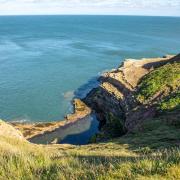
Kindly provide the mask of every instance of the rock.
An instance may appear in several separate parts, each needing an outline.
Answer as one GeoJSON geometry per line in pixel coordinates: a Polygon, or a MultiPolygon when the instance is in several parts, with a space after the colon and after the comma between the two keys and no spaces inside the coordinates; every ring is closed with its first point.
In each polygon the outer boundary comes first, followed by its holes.
{"type": "Polygon", "coordinates": [[[95,111],[99,119],[101,128],[108,120],[109,114],[111,114],[115,117],[120,119],[120,121],[124,122],[124,130],[130,131],[138,125],[142,123],[144,119],[146,119],[149,117],[155,117],[156,113],[154,106],[150,105],[146,107],[143,105],[141,106],[137,101],[135,97],[135,93],[139,83],[144,76],[152,71],[157,68],[168,63],[172,63],[180,60],[180,55],[174,56],[168,55],[162,58],[146,58],[140,60],[130,59],[125,60],[122,64],[118,69],[114,69],[109,72],[104,73],[99,79],[100,83],[99,87],[91,91],[83,101],[95,111]]]}

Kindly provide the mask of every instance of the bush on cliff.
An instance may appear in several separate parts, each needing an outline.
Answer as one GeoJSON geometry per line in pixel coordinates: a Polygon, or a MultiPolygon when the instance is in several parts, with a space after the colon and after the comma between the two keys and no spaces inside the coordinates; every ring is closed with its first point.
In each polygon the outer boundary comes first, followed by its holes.
{"type": "Polygon", "coordinates": [[[110,112],[108,115],[108,119],[107,117],[108,120],[104,126],[103,127],[103,131],[106,132],[106,136],[108,136],[108,138],[113,138],[123,136],[121,135],[125,134],[126,130],[125,132],[125,128],[123,124],[124,124],[123,120],[116,118],[118,117],[113,116],[112,112],[111,114],[110,112]]]}
{"type": "Polygon", "coordinates": [[[159,109],[163,111],[168,111],[176,109],[180,109],[180,91],[177,91],[177,92],[163,99],[159,104],[159,109]]]}
{"type": "Polygon", "coordinates": [[[109,116],[105,119],[107,119],[106,124],[102,126],[102,129],[101,127],[100,132],[91,137],[90,141],[88,142],[93,143],[94,143],[102,141],[105,141],[111,138],[114,138],[119,137],[125,134],[126,130],[125,129],[123,120],[118,118],[112,115],[114,114],[110,113],[106,116],[109,116]]]}

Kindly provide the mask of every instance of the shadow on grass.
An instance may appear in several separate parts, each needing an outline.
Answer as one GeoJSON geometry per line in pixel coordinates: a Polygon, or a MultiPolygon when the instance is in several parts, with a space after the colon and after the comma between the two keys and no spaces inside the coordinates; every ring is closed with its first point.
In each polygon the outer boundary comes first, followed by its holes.
{"type": "Polygon", "coordinates": [[[113,164],[117,163],[117,164],[125,162],[130,162],[128,161],[134,162],[140,160],[141,160],[145,157],[130,157],[118,156],[114,156],[114,155],[110,157],[108,156],[104,156],[100,155],[96,156],[89,155],[91,156],[85,156],[81,155],[76,157],[80,162],[85,163],[96,165],[99,166],[97,165],[110,166],[108,165],[113,164]]]}

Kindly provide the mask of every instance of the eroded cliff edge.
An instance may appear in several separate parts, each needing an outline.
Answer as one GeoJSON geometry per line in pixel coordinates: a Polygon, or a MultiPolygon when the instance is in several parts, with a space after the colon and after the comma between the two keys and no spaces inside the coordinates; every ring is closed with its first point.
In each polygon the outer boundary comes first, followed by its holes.
{"type": "Polygon", "coordinates": [[[159,115],[163,112],[162,103],[171,103],[167,101],[174,101],[178,105],[180,97],[180,92],[179,94],[180,86],[180,54],[176,56],[172,56],[168,55],[162,58],[153,58],[137,60],[133,59],[128,59],[124,61],[120,67],[109,72],[103,74],[99,79],[100,83],[99,87],[92,90],[83,101],[95,111],[100,122],[100,126],[101,132],[106,133],[105,137],[114,137],[122,135],[128,132],[132,132],[134,128],[141,127],[141,123],[159,115]]]}

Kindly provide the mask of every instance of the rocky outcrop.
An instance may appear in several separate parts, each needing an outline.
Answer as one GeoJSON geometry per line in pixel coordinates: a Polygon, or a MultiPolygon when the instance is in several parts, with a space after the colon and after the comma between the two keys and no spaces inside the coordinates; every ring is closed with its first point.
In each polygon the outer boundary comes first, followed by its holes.
{"type": "Polygon", "coordinates": [[[59,143],[64,136],[66,130],[71,126],[79,121],[83,120],[83,119],[88,117],[91,113],[91,109],[83,102],[79,99],[74,99],[73,103],[74,107],[74,113],[67,115],[63,121],[52,122],[46,123],[33,123],[29,124],[25,123],[11,123],[15,128],[22,132],[23,136],[28,140],[31,142],[36,143],[44,144],[55,143],[53,144],[59,143]]]}
{"type": "Polygon", "coordinates": [[[133,59],[128,59],[124,61],[120,67],[109,72],[104,73],[99,79],[100,83],[99,87],[92,90],[83,101],[95,111],[100,122],[100,129],[111,119],[109,119],[110,115],[114,117],[119,119],[123,125],[123,128],[121,129],[122,133],[132,130],[144,120],[156,116],[156,110],[153,105],[154,104],[149,103],[148,105],[140,104],[140,102],[135,98],[135,94],[139,83],[144,76],[149,73],[155,69],[168,63],[180,62],[180,55],[172,56],[169,55],[162,58],[153,58],[137,60],[133,59]]]}

